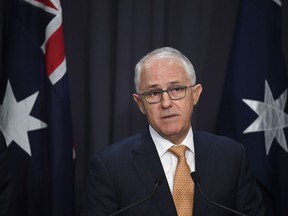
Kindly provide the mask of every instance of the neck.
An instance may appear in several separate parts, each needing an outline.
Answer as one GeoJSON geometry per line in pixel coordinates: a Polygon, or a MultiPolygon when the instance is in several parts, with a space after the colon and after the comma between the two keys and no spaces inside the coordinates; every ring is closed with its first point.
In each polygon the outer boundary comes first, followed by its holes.
{"type": "Polygon", "coordinates": [[[189,130],[185,132],[180,134],[170,136],[160,135],[164,138],[168,140],[174,144],[177,145],[182,144],[184,139],[185,139],[189,131],[189,130]]]}

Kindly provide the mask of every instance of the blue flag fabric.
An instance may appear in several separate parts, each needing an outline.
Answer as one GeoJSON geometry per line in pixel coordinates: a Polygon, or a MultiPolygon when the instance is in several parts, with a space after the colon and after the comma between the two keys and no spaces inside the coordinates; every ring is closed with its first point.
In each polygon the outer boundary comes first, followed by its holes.
{"type": "Polygon", "coordinates": [[[271,195],[267,206],[270,210],[270,215],[284,216],[288,215],[287,197],[288,191],[288,154],[287,141],[288,135],[287,88],[288,88],[284,63],[282,44],[281,1],[265,0],[242,0],[240,6],[239,17],[235,32],[235,38],[227,73],[220,110],[219,119],[219,133],[233,138],[244,144],[253,170],[256,177],[259,181],[268,191],[263,196],[271,195]]]}
{"type": "Polygon", "coordinates": [[[11,0],[12,6],[8,29],[5,36],[4,45],[3,71],[0,89],[0,129],[3,133],[8,147],[8,167],[13,179],[13,207],[15,216],[74,216],[74,168],[72,134],[69,90],[64,49],[62,23],[62,12],[59,0],[11,0]]]}

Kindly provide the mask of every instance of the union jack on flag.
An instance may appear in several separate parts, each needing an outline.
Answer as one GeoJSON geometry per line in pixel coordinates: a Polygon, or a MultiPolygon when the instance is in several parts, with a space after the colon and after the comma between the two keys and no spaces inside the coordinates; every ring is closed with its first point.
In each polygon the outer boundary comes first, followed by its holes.
{"type": "Polygon", "coordinates": [[[74,212],[74,171],[72,129],[69,88],[64,47],[61,4],[59,0],[10,0],[11,10],[9,14],[9,22],[4,40],[4,52],[3,71],[0,89],[0,128],[5,138],[8,148],[8,168],[13,180],[13,204],[15,216],[40,216],[72,216],[74,212]]]}

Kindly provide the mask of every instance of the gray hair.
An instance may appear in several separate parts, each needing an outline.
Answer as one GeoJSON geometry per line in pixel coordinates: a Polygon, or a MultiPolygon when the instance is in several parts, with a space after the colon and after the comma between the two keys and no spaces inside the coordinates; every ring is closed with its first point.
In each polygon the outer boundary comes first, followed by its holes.
{"type": "Polygon", "coordinates": [[[196,84],[196,77],[194,68],[192,64],[188,58],[186,56],[176,49],[169,47],[162,47],[164,48],[159,48],[154,50],[146,55],[136,64],[135,69],[135,73],[134,80],[136,92],[138,92],[139,88],[141,73],[146,64],[145,64],[147,60],[153,57],[163,58],[172,59],[178,60],[183,66],[188,75],[192,85],[196,84]]]}

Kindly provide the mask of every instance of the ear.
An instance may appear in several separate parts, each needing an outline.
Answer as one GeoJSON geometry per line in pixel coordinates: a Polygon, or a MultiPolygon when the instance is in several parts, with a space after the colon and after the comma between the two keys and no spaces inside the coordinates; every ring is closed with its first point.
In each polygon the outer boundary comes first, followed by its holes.
{"type": "Polygon", "coordinates": [[[193,105],[195,106],[199,100],[202,90],[202,85],[200,84],[198,84],[194,86],[193,89],[193,94],[192,92],[193,96],[193,105]]]}
{"type": "Polygon", "coordinates": [[[133,98],[136,103],[137,103],[138,107],[143,114],[146,114],[142,99],[140,98],[142,97],[137,94],[133,94],[133,98]]]}

